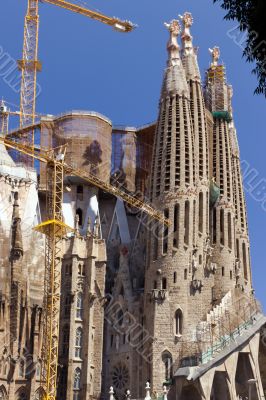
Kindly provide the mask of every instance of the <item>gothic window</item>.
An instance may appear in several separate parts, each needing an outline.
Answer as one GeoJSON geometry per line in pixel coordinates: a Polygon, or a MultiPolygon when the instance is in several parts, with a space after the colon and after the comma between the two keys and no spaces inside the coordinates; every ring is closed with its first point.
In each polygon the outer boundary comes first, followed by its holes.
{"type": "Polygon", "coordinates": [[[178,309],[175,314],[175,335],[179,336],[182,335],[183,331],[183,315],[181,309],[178,309]]]}
{"type": "Polygon", "coordinates": [[[7,394],[6,390],[4,386],[1,386],[0,389],[0,400],[7,400],[7,394]]]}
{"type": "Polygon", "coordinates": [[[173,363],[171,354],[167,352],[165,352],[162,356],[162,360],[164,365],[165,371],[165,377],[164,375],[165,381],[170,381],[168,380],[172,379],[173,371],[173,363]]]}
{"type": "Polygon", "coordinates": [[[225,276],[225,269],[226,268],[222,267],[222,276],[225,276]]]}
{"type": "Polygon", "coordinates": [[[27,400],[27,397],[25,392],[23,391],[21,392],[20,393],[18,397],[18,400],[27,400]]]}
{"type": "MultiPolygon", "coordinates": [[[[73,387],[74,391],[79,391],[81,388],[81,370],[80,368],[76,368],[74,372],[74,380],[73,387]]],[[[73,398],[74,400],[74,397],[73,398]]]]}
{"type": "Polygon", "coordinates": [[[81,319],[82,319],[83,315],[83,298],[82,293],[79,292],[77,295],[76,310],[76,318],[81,319]]]}
{"type": "Polygon", "coordinates": [[[76,215],[78,215],[79,219],[79,226],[82,226],[83,224],[83,213],[81,209],[79,207],[76,211],[76,215]]]}
{"type": "Polygon", "coordinates": [[[82,342],[82,334],[83,336],[82,328],[78,327],[76,331],[75,346],[75,357],[77,358],[81,358],[82,342]]]}
{"type": "Polygon", "coordinates": [[[203,194],[201,191],[199,194],[199,222],[198,220],[199,225],[198,228],[200,233],[203,233],[203,194]]]}
{"type": "Polygon", "coordinates": [[[154,289],[157,289],[157,281],[155,279],[153,286],[154,289]]]}
{"type": "Polygon", "coordinates": [[[179,208],[179,204],[176,204],[174,208],[174,229],[173,246],[177,248],[178,248],[179,244],[179,215],[180,217],[179,208]]]}
{"type": "Polygon", "coordinates": [[[65,317],[69,317],[70,316],[71,302],[71,296],[69,295],[67,295],[65,299],[64,311],[64,315],[65,317]]]}
{"type": "Polygon", "coordinates": [[[20,360],[19,365],[18,371],[18,375],[20,378],[24,378],[25,372],[25,362],[22,360],[20,360]]]}
{"type": "Polygon", "coordinates": [[[36,367],[36,378],[39,379],[41,374],[41,362],[39,362],[41,361],[37,362],[36,367]]]}
{"type": "Polygon", "coordinates": [[[187,245],[189,245],[189,227],[190,223],[189,219],[190,215],[190,204],[188,200],[186,201],[185,202],[185,210],[184,227],[184,243],[187,245]]]}
{"type": "Polygon", "coordinates": [[[42,388],[39,388],[35,393],[34,400],[42,400],[44,397],[44,392],[42,388]]]}

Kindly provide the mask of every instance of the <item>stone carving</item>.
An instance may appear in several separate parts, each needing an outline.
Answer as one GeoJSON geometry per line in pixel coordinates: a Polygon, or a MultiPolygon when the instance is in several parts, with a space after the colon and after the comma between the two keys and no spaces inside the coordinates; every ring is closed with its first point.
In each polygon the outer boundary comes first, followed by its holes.
{"type": "Polygon", "coordinates": [[[203,286],[202,281],[197,279],[194,279],[192,282],[192,287],[195,291],[199,290],[200,291],[203,286]]]}
{"type": "Polygon", "coordinates": [[[181,27],[179,21],[177,20],[173,20],[169,23],[164,24],[169,31],[170,33],[170,38],[168,42],[167,47],[169,54],[169,66],[174,65],[176,64],[176,60],[180,58],[179,55],[179,46],[177,40],[177,38],[181,31],[181,27]]]}
{"type": "Polygon", "coordinates": [[[220,51],[219,47],[215,46],[213,49],[209,49],[210,54],[211,52],[212,57],[212,61],[211,66],[216,67],[214,66],[218,66],[218,62],[220,57],[220,51]]]}

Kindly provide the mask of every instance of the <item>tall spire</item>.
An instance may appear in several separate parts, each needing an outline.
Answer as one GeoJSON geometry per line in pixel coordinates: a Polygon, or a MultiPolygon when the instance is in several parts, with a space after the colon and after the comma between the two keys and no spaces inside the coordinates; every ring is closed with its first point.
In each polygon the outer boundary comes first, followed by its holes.
{"type": "Polygon", "coordinates": [[[187,79],[194,79],[201,80],[200,73],[197,58],[197,49],[193,47],[193,41],[192,43],[193,38],[191,34],[190,29],[193,23],[193,18],[191,13],[185,12],[183,16],[179,14],[179,16],[182,21],[183,25],[183,29],[181,37],[182,39],[182,58],[187,77],[187,79]]]}
{"type": "Polygon", "coordinates": [[[18,193],[16,192],[14,196],[13,212],[12,219],[13,222],[12,227],[12,231],[11,252],[11,256],[17,258],[23,255],[22,233],[21,228],[21,219],[19,214],[18,193]]]}
{"type": "Polygon", "coordinates": [[[181,27],[178,20],[173,20],[169,23],[164,24],[168,30],[170,34],[169,40],[167,44],[167,48],[169,56],[168,59],[168,65],[165,74],[162,90],[162,96],[165,96],[177,94],[182,95],[184,94],[188,96],[189,93],[185,75],[180,54],[180,48],[177,39],[181,31],[181,27]]]}

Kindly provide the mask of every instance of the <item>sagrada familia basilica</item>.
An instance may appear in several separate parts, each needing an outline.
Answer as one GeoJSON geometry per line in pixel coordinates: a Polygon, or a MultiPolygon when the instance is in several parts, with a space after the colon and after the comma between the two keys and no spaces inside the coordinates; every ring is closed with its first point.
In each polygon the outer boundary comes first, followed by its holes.
{"type": "MultiPolygon", "coordinates": [[[[191,28],[193,20],[189,12],[165,25],[170,37],[167,45],[168,59],[163,79],[157,122],[140,127],[116,126],[106,117],[96,112],[74,111],[57,116],[46,116],[41,119],[41,146],[51,142],[56,146],[68,143],[66,158],[78,167],[89,168],[91,162],[98,167],[94,171],[102,179],[148,200],[171,221],[170,227],[153,221],[141,211],[129,206],[121,200],[73,176],[65,176],[63,211],[64,220],[74,231],[63,238],[60,258],[62,274],[58,366],[58,400],[77,400],[108,399],[110,395],[116,399],[144,399],[146,386],[149,398],[161,398],[162,394],[172,400],[265,400],[266,386],[266,319],[255,297],[252,284],[247,216],[237,135],[232,106],[233,91],[227,80],[225,66],[220,61],[219,47],[210,49],[211,61],[203,80],[198,66],[197,51],[192,42],[191,28]]],[[[45,219],[45,172],[43,167],[29,168],[15,162],[4,145],[0,146],[0,400],[43,400],[42,382],[43,300],[45,242],[43,235],[32,228],[45,219]]]]}

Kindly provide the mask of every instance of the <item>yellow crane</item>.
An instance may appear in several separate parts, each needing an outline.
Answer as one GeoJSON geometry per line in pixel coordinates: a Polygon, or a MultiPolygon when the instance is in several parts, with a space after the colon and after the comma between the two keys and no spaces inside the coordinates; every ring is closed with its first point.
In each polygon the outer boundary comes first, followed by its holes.
{"type": "Polygon", "coordinates": [[[62,209],[64,186],[64,176],[67,175],[80,177],[86,182],[120,198],[132,206],[137,208],[146,213],[151,217],[167,226],[171,225],[170,221],[164,217],[164,215],[152,207],[152,205],[145,203],[120,189],[105,182],[93,174],[84,171],[80,169],[75,169],[64,161],[66,150],[66,145],[55,149],[45,150],[28,146],[0,136],[0,142],[4,143],[7,147],[15,150],[25,155],[46,163],[46,203],[47,221],[41,223],[34,229],[46,235],[45,266],[44,297],[43,311],[44,309],[42,357],[42,372],[43,400],[56,400],[59,327],[60,303],[61,277],[61,238],[73,229],[65,224],[63,220],[62,209]]]}
{"type": "MultiPolygon", "coordinates": [[[[121,32],[129,32],[133,30],[135,25],[128,21],[124,21],[114,17],[109,17],[95,11],[90,10],[82,6],[63,0],[28,0],[27,12],[25,18],[24,30],[23,53],[22,59],[18,61],[18,65],[21,72],[20,113],[20,128],[27,126],[33,125],[35,122],[36,96],[37,82],[37,72],[41,70],[41,63],[38,59],[39,25],[39,1],[51,4],[85,16],[111,26],[115,29],[121,32]]],[[[34,147],[34,130],[30,130],[23,139],[24,143],[34,147]]]]}

